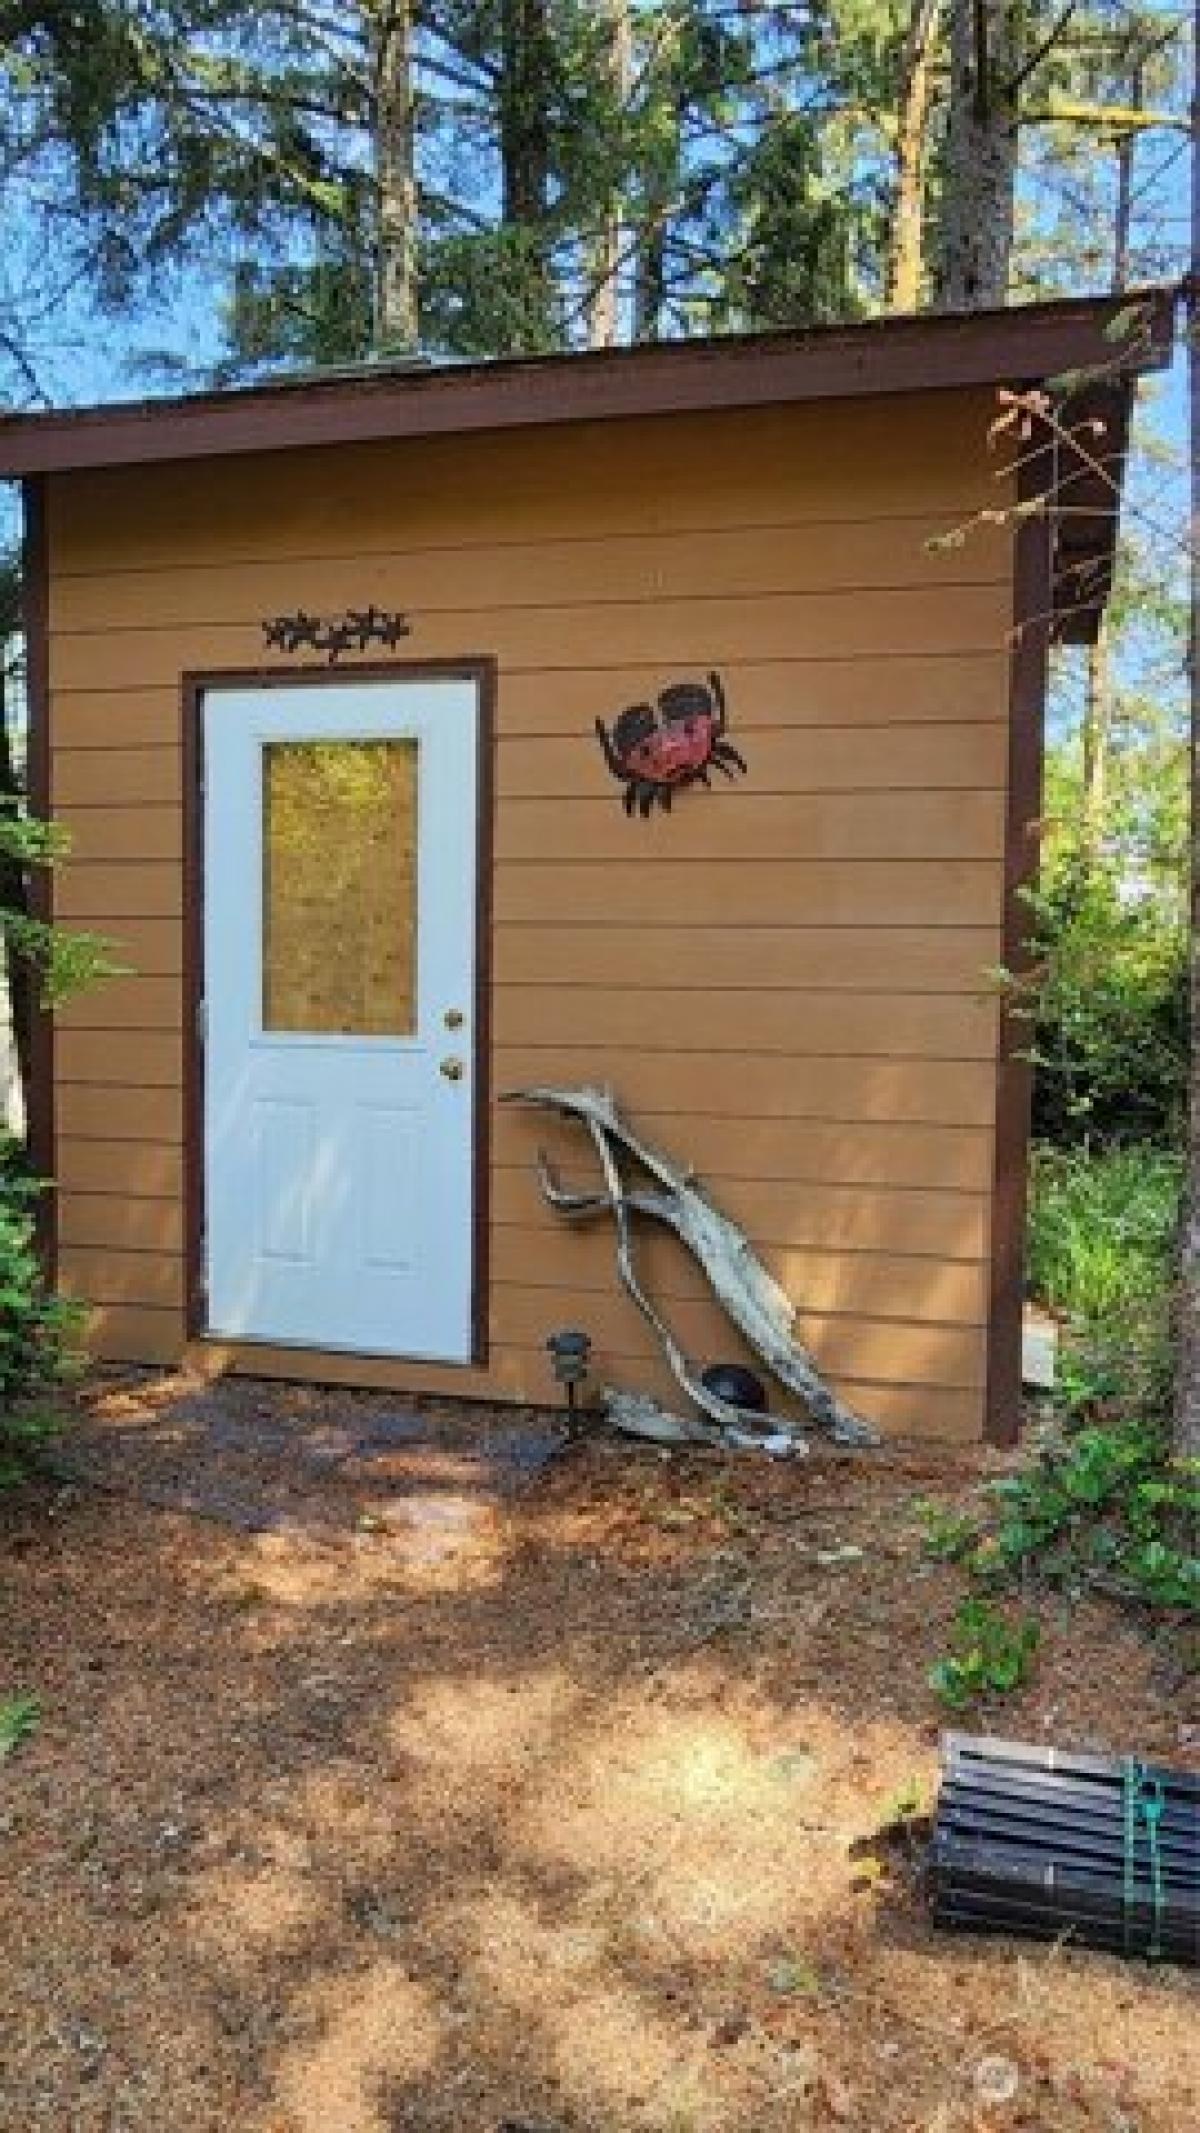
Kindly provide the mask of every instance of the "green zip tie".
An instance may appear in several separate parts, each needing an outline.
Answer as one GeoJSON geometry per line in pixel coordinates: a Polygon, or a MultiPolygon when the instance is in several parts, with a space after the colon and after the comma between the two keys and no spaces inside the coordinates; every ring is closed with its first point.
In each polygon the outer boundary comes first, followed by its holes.
{"type": "Polygon", "coordinates": [[[1159,1827],[1166,1805],[1162,1780],[1150,1776],[1137,1758],[1129,1757],[1124,1764],[1124,1849],[1123,1926],[1125,1953],[1130,1953],[1132,1914],[1136,1896],[1136,1846],[1139,1816],[1145,1828],[1148,1848],[1152,1913],[1149,1940],[1144,1952],[1150,1961],[1161,1957],[1161,1931],[1164,1903],[1164,1886],[1159,1840],[1159,1827]]]}

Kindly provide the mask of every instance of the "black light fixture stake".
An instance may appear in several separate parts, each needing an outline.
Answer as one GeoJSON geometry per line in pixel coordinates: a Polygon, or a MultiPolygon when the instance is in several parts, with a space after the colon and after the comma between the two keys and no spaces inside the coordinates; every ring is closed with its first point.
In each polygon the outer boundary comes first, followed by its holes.
{"type": "Polygon", "coordinates": [[[556,1381],[564,1387],[570,1421],[573,1425],[577,1419],[579,1388],[587,1381],[591,1348],[590,1336],[580,1329],[565,1328],[552,1333],[545,1343],[551,1357],[556,1381]]]}

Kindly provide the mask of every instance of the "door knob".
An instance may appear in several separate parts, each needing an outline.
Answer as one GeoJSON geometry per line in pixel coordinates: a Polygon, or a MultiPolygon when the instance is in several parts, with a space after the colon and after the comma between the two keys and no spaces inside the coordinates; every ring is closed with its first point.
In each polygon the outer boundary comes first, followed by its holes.
{"type": "Polygon", "coordinates": [[[440,1065],[440,1072],[447,1080],[458,1081],[463,1077],[464,1069],[463,1063],[459,1058],[450,1057],[443,1060],[440,1065]]]}

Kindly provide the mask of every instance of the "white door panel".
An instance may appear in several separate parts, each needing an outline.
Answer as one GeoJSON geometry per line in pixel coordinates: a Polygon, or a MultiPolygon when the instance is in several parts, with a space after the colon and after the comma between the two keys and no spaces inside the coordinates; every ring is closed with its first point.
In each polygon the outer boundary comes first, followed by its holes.
{"type": "Polygon", "coordinates": [[[212,690],[204,696],[206,1281],[208,1329],[215,1336],[462,1362],[472,1350],[473,1150],[478,701],[475,683],[464,679],[370,682],[212,690]]]}

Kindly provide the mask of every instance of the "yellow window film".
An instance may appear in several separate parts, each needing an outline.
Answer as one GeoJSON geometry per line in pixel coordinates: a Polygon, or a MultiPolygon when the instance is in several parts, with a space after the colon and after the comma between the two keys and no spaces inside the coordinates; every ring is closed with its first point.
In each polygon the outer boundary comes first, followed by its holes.
{"type": "Polygon", "coordinates": [[[401,1036],[415,1033],[417,1013],[417,827],[418,743],[413,739],[271,743],[263,748],[263,1028],[278,1032],[401,1036]]]}

